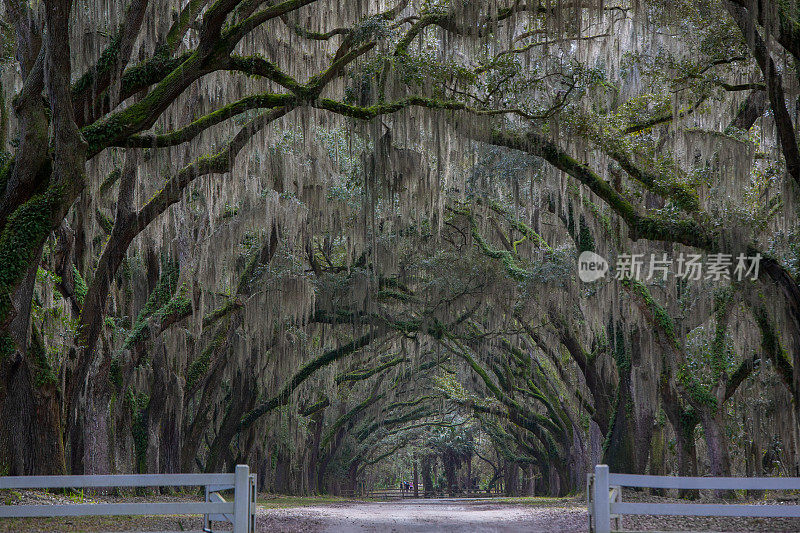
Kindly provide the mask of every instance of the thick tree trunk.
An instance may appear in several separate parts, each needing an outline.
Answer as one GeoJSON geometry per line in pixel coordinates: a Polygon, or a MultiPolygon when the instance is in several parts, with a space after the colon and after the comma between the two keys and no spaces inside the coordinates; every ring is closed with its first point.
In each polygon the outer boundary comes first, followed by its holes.
{"type": "Polygon", "coordinates": [[[419,481],[418,476],[418,461],[416,456],[413,461],[413,490],[414,498],[419,498],[419,489],[418,485],[419,481]]]}
{"type": "Polygon", "coordinates": [[[319,447],[322,433],[324,413],[324,408],[311,415],[310,425],[311,435],[308,441],[309,457],[309,467],[306,474],[308,486],[317,493],[321,492],[318,480],[318,475],[320,451],[319,447]]]}
{"type": "MultiPolygon", "coordinates": [[[[666,462],[667,445],[664,425],[658,424],[653,431],[650,448],[650,452],[649,475],[667,475],[666,462]]],[[[664,489],[651,489],[651,494],[664,496],[664,489]]]]}
{"type": "MultiPolygon", "coordinates": [[[[236,434],[240,431],[239,424],[243,414],[249,411],[255,404],[257,392],[257,387],[252,379],[252,375],[247,372],[238,372],[233,380],[233,389],[229,406],[209,450],[209,455],[205,467],[206,472],[219,472],[225,463],[230,463],[232,458],[230,454],[230,446],[236,434]]],[[[250,431],[248,427],[244,432],[250,431]]],[[[246,454],[246,450],[242,451],[246,454]]]]}
{"type": "Polygon", "coordinates": [[[424,455],[421,462],[423,489],[425,499],[432,497],[434,492],[432,474],[432,462],[434,458],[428,455],[424,455]]]}
{"type": "Polygon", "coordinates": [[[109,397],[98,390],[96,394],[89,394],[82,409],[83,417],[82,431],[83,437],[83,474],[106,474],[111,471],[110,438],[110,428],[109,397]]]}
{"type": "Polygon", "coordinates": [[[0,367],[0,406],[2,418],[0,425],[0,459],[10,475],[59,474],[66,472],[65,457],[62,437],[61,396],[56,371],[50,368],[41,339],[35,333],[34,344],[30,343],[30,316],[34,284],[40,253],[36,257],[36,265],[31,268],[15,294],[14,303],[16,313],[8,329],[16,348],[0,367]]]}
{"type": "MultiPolygon", "coordinates": [[[[710,474],[714,477],[728,477],[731,475],[730,464],[730,459],[727,440],[725,433],[724,418],[724,414],[721,408],[701,413],[701,422],[704,432],[709,463],[710,474]]],[[[714,491],[718,497],[731,498],[735,496],[732,491],[714,491]]]]}
{"type": "Polygon", "coordinates": [[[620,473],[636,473],[636,446],[635,442],[636,428],[633,411],[634,407],[631,392],[630,371],[623,373],[620,377],[613,417],[608,434],[602,462],[608,465],[611,472],[620,473]]]}
{"type": "Polygon", "coordinates": [[[2,381],[5,389],[2,407],[2,440],[0,444],[0,456],[8,475],[58,475],[66,472],[65,459],[61,426],[61,407],[60,392],[55,384],[36,386],[38,369],[33,369],[25,359],[17,363],[9,365],[2,370],[2,381]]]}
{"type": "Polygon", "coordinates": [[[505,494],[507,496],[519,496],[519,467],[517,463],[512,461],[504,461],[504,472],[505,494]]]}
{"type": "Polygon", "coordinates": [[[448,451],[442,454],[442,460],[447,486],[448,494],[452,497],[458,492],[458,488],[456,478],[456,459],[452,452],[448,451]]]}

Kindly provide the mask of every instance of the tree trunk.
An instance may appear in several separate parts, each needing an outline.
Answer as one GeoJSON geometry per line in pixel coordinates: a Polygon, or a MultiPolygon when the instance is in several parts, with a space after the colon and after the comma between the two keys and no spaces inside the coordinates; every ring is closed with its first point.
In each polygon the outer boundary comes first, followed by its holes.
{"type": "Polygon", "coordinates": [[[635,445],[636,427],[633,410],[633,399],[631,393],[630,371],[622,373],[618,387],[616,403],[614,409],[614,415],[610,427],[603,456],[603,463],[608,464],[610,472],[619,473],[636,473],[636,454],[635,445]]]}
{"type": "Polygon", "coordinates": [[[416,457],[413,460],[413,490],[414,498],[419,498],[419,489],[418,485],[419,481],[418,476],[418,461],[416,457]]]}
{"type": "Polygon", "coordinates": [[[15,294],[14,303],[16,314],[9,327],[9,332],[17,348],[0,365],[0,407],[2,415],[0,426],[0,459],[10,475],[63,474],[66,470],[62,436],[61,397],[56,371],[49,366],[42,341],[35,331],[33,345],[29,343],[31,305],[39,254],[35,266],[31,268],[15,294]]]}
{"type": "MultiPolygon", "coordinates": [[[[724,432],[724,411],[720,408],[713,411],[706,411],[701,414],[701,421],[704,431],[709,463],[710,473],[713,477],[730,477],[730,459],[728,449],[727,439],[724,432]]],[[[720,490],[714,492],[719,497],[732,498],[736,495],[731,491],[720,490]]]]}
{"type": "Polygon", "coordinates": [[[309,458],[309,467],[307,472],[308,486],[318,494],[320,490],[317,471],[319,467],[320,443],[322,433],[324,413],[324,408],[311,415],[310,428],[311,437],[309,438],[308,447],[310,455],[309,458]]]}
{"type": "Polygon", "coordinates": [[[519,474],[519,467],[516,462],[510,461],[505,461],[504,468],[504,473],[505,495],[508,496],[518,496],[519,474]]]}
{"type": "Polygon", "coordinates": [[[422,459],[421,463],[422,473],[423,490],[425,499],[433,496],[432,464],[433,457],[426,455],[422,459]]]}

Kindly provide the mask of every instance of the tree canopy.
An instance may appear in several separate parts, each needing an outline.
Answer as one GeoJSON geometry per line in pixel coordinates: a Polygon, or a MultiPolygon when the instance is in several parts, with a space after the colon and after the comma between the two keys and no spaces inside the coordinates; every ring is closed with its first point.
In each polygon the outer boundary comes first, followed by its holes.
{"type": "Polygon", "coordinates": [[[504,490],[564,494],[580,489],[592,464],[603,461],[620,473],[797,473],[800,440],[800,243],[797,223],[800,164],[797,136],[800,7],[796,3],[737,0],[283,0],[3,0],[0,160],[0,466],[6,474],[217,471],[249,461],[268,490],[295,492],[339,492],[420,475],[427,493],[504,485],[504,490]],[[611,269],[589,283],[579,276],[579,256],[604,259],[611,269]]]}

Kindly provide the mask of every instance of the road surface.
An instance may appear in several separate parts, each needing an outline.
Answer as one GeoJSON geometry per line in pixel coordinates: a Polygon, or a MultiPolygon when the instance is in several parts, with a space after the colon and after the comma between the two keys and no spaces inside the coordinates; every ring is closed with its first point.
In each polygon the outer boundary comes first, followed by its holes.
{"type": "Polygon", "coordinates": [[[587,515],[584,503],[579,500],[559,501],[540,505],[505,503],[484,499],[410,499],[387,502],[352,502],[282,509],[259,509],[258,529],[265,532],[352,533],[383,532],[388,533],[501,533],[524,532],[575,532],[587,530],[587,515]]]}

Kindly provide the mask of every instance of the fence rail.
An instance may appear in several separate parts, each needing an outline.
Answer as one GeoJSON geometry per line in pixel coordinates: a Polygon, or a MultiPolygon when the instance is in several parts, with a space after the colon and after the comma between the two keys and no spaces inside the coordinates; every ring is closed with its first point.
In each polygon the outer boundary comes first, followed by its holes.
{"type": "Polygon", "coordinates": [[[232,533],[253,533],[255,529],[256,489],[256,475],[250,474],[248,465],[237,465],[233,474],[169,474],[103,475],[31,476],[12,476],[0,477],[0,489],[107,488],[205,486],[205,501],[199,502],[70,504],[49,505],[45,504],[0,505],[0,518],[33,517],[96,516],[160,515],[185,514],[204,515],[204,531],[211,531],[211,522],[227,522],[233,525],[232,533]],[[228,503],[219,492],[234,490],[234,501],[228,503]]]}
{"type": "Polygon", "coordinates": [[[657,476],[609,473],[608,465],[596,465],[594,474],[587,474],[587,501],[589,512],[589,532],[610,533],[612,520],[616,521],[615,529],[619,529],[619,520],[622,515],[695,516],[753,517],[782,517],[795,518],[800,517],[800,505],[699,504],[687,503],[634,503],[622,501],[622,487],[674,489],[757,490],[800,490],[800,478],[742,478],[732,477],[724,478],[700,477],[657,476]]]}

